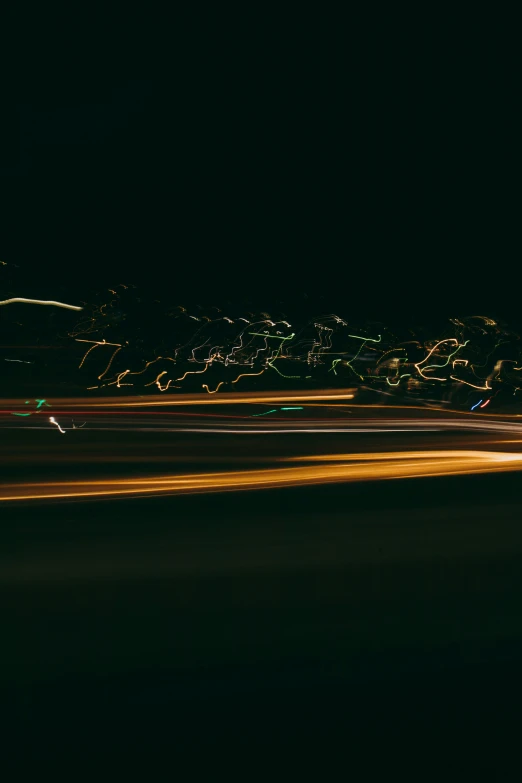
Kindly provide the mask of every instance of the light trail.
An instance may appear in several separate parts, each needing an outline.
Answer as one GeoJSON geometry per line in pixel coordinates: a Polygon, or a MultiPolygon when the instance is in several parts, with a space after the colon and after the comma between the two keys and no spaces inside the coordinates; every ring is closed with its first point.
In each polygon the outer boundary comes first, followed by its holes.
{"type": "Polygon", "coordinates": [[[45,300],[31,299],[19,297],[16,297],[1,301],[0,302],[0,306],[9,304],[14,303],[21,303],[34,304],[48,306],[54,306],[66,309],[77,311],[83,310],[83,307],[75,306],[52,300],[45,300]]]}
{"type": "MultiPolygon", "coordinates": [[[[105,426],[98,427],[90,425],[89,432],[152,432],[193,433],[227,435],[268,435],[291,434],[328,434],[393,433],[432,432],[441,432],[443,428],[432,427],[412,428],[382,428],[374,427],[362,428],[358,427],[344,428],[340,427],[334,428],[323,427],[293,428],[283,427],[275,429],[260,428],[256,429],[248,429],[240,427],[233,428],[217,427],[165,427],[139,426],[130,428],[105,426]]],[[[26,426],[23,430],[42,430],[48,428],[41,426],[26,426]]],[[[20,429],[14,426],[8,426],[1,429],[20,429]]]]}
{"type": "Polygon", "coordinates": [[[289,458],[286,462],[313,463],[263,469],[122,479],[5,484],[0,487],[0,501],[17,501],[134,496],[241,490],[255,490],[282,487],[363,481],[435,477],[522,470],[522,454],[476,450],[428,451],[412,452],[384,452],[368,454],[332,454],[321,456],[289,458]]]}
{"type": "MultiPolygon", "coordinates": [[[[184,411],[140,410],[122,411],[54,409],[55,415],[88,418],[89,431],[151,432],[205,432],[219,434],[235,434],[324,433],[367,433],[467,431],[490,433],[511,433],[522,434],[522,421],[490,420],[477,416],[476,420],[464,417],[442,418],[427,416],[423,418],[373,418],[351,417],[349,413],[342,417],[321,419],[312,417],[295,419],[287,416],[278,417],[276,409],[256,414],[234,415],[197,413],[184,411]],[[252,418],[258,419],[254,425],[252,418]],[[131,416],[129,422],[124,419],[131,416]]],[[[0,412],[0,429],[20,429],[13,426],[11,416],[31,415],[5,410],[0,412]]],[[[46,429],[38,426],[24,426],[24,429],[46,429]]]]}
{"type": "Polygon", "coordinates": [[[64,434],[67,432],[63,429],[62,429],[58,422],[53,418],[55,417],[49,417],[49,419],[50,423],[51,423],[57,427],[60,432],[60,433],[64,434]]]}
{"type": "MultiPolygon", "coordinates": [[[[354,399],[356,389],[348,388],[340,392],[329,390],[319,390],[311,392],[296,391],[280,392],[252,392],[242,393],[230,392],[217,395],[190,394],[177,394],[161,398],[132,396],[108,400],[104,397],[73,399],[75,398],[56,399],[52,406],[63,410],[80,407],[90,409],[142,407],[170,407],[174,406],[217,405],[229,404],[236,405],[260,403],[278,403],[282,404],[294,402],[337,401],[354,399]]],[[[15,400],[4,400],[2,405],[16,407],[20,402],[15,400]]]]}
{"type": "MultiPolygon", "coordinates": [[[[454,422],[467,420],[479,423],[488,421],[493,424],[495,420],[518,421],[522,427],[522,413],[497,413],[488,411],[487,418],[482,413],[434,406],[427,407],[412,405],[368,404],[351,403],[345,406],[339,405],[338,401],[354,399],[357,390],[350,388],[340,395],[328,390],[319,390],[315,392],[304,392],[300,391],[255,393],[224,393],[215,397],[204,395],[173,395],[172,397],[158,398],[139,396],[125,397],[108,401],[106,397],[66,398],[53,398],[53,406],[58,411],[59,407],[63,413],[80,408],[89,409],[90,413],[96,411],[103,415],[105,408],[125,410],[110,412],[123,415],[142,414],[174,415],[175,412],[143,410],[134,412],[126,409],[131,408],[172,407],[190,407],[202,405],[219,406],[223,404],[244,405],[298,401],[313,404],[305,405],[305,409],[314,407],[337,409],[345,415],[356,414],[364,409],[372,412],[385,411],[391,415],[395,411],[408,412],[419,411],[426,420],[442,420],[437,418],[441,414],[454,417],[445,420],[454,422]]],[[[20,403],[19,399],[5,399],[1,401],[4,408],[0,413],[7,413],[7,408],[17,407],[20,403]]],[[[183,411],[175,415],[192,415],[183,411]]]]}
{"type": "MultiPolygon", "coordinates": [[[[149,365],[157,361],[176,363],[181,375],[175,379],[179,384],[192,375],[205,372],[209,366],[221,365],[227,369],[220,383],[213,381],[203,387],[210,394],[221,393],[221,387],[255,376],[262,376],[271,369],[283,378],[301,382],[319,376],[321,364],[331,362],[331,378],[338,382],[347,377],[347,383],[364,382],[364,390],[390,397],[401,394],[413,401],[427,393],[425,400],[428,405],[441,395],[445,403],[452,399],[464,407],[468,406],[469,389],[496,390],[510,388],[515,395],[519,388],[511,375],[521,366],[506,368],[507,364],[520,365],[520,336],[483,316],[449,319],[453,336],[431,339],[398,341],[398,337],[386,327],[376,337],[364,336],[365,326],[349,326],[347,321],[334,314],[322,315],[294,325],[290,334],[290,321],[272,321],[268,312],[249,313],[249,318],[229,318],[218,306],[210,309],[222,314],[218,317],[191,315],[185,307],[168,305],[165,314],[181,327],[170,346],[171,356],[151,358],[142,369],[133,369],[131,363],[137,360],[135,349],[139,346],[140,364],[145,358],[144,349],[155,357],[159,347],[137,335],[133,318],[124,327],[126,298],[122,300],[118,288],[108,290],[112,298],[102,304],[86,305],[92,312],[69,332],[70,337],[107,334],[118,336],[129,350],[125,352],[125,367],[120,353],[116,354],[98,380],[107,379],[99,387],[89,380],[88,391],[114,384],[119,390],[122,378],[128,375],[137,376],[131,385],[141,386],[141,377],[149,365]],[[289,362],[298,366],[293,375],[280,368],[288,366],[289,362]],[[186,369],[187,361],[203,366],[202,370],[186,369]],[[476,372],[485,367],[486,379],[476,372]],[[419,350],[425,357],[417,360],[419,350]],[[416,355],[409,355],[411,345],[416,355]],[[353,340],[360,342],[356,350],[353,340]],[[443,369],[439,377],[434,373],[443,369]]],[[[161,383],[149,382],[164,394],[172,382],[161,383]]],[[[367,324],[372,334],[377,326],[367,324]]],[[[154,305],[162,305],[159,299],[154,299],[154,305]]]]}

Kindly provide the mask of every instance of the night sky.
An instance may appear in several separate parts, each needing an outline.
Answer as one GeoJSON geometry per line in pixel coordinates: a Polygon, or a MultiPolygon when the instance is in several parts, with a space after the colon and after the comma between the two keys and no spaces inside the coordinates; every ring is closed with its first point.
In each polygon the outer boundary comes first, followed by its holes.
{"type": "Polygon", "coordinates": [[[486,52],[447,54],[432,42],[417,42],[406,50],[378,38],[329,46],[280,35],[269,46],[251,38],[233,46],[186,48],[155,73],[92,68],[80,78],[73,69],[45,79],[37,74],[13,93],[10,121],[1,163],[4,183],[1,259],[22,271],[21,295],[89,297],[91,292],[124,281],[171,298],[173,303],[234,304],[328,312],[341,310],[344,317],[412,320],[481,311],[512,319],[518,314],[519,218],[515,195],[516,133],[511,95],[509,54],[493,63],[486,52]]]}

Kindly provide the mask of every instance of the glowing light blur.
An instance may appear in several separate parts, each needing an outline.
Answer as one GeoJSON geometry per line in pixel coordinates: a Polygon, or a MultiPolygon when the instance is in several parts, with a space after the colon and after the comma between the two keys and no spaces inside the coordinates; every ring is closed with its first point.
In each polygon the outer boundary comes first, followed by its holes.
{"type": "Polygon", "coordinates": [[[80,311],[84,308],[77,306],[75,306],[52,300],[45,300],[31,299],[20,297],[16,297],[1,301],[0,302],[0,306],[15,303],[22,303],[49,306],[54,306],[71,310],[80,311]]]}
{"type": "MultiPolygon", "coordinates": [[[[492,319],[482,316],[449,319],[451,326],[444,328],[443,334],[421,339],[406,339],[402,327],[396,335],[390,328],[371,324],[354,326],[336,314],[322,315],[300,323],[272,319],[267,312],[249,313],[249,318],[228,316],[218,307],[210,308],[206,316],[199,307],[197,316],[189,313],[186,307],[167,305],[162,327],[152,334],[146,349],[139,324],[131,328],[122,309],[122,292],[110,288],[111,300],[88,307],[90,313],[68,333],[72,339],[98,346],[110,345],[115,347],[105,366],[95,370],[99,385],[88,385],[88,389],[137,385],[154,386],[162,393],[175,388],[174,382],[195,385],[195,376],[209,371],[201,388],[211,395],[220,395],[244,379],[245,383],[282,383],[276,377],[304,382],[314,378],[322,385],[327,377],[332,383],[365,384],[364,389],[386,396],[401,395],[430,403],[456,401],[459,407],[468,408],[475,403],[474,390],[492,391],[491,402],[499,391],[509,390],[514,395],[521,390],[518,373],[522,357],[519,336],[492,319]],[[157,377],[149,381],[144,375],[154,363],[157,377]],[[134,327],[140,330],[139,345],[131,338],[134,327]]],[[[93,354],[91,346],[80,361],[80,369],[93,354]]],[[[86,370],[103,359],[98,350],[86,370]]]]}
{"type": "Polygon", "coordinates": [[[418,478],[522,470],[522,454],[474,450],[437,451],[387,452],[367,454],[332,454],[320,456],[288,458],[281,463],[311,463],[252,470],[231,471],[123,479],[5,484],[0,487],[0,501],[20,501],[68,498],[97,498],[111,496],[132,496],[258,489],[340,482],[418,478]]]}
{"type": "MultiPolygon", "coordinates": [[[[140,407],[144,408],[161,406],[165,407],[178,406],[209,405],[213,406],[227,404],[238,405],[260,403],[279,403],[283,405],[288,402],[300,401],[307,402],[353,400],[356,390],[352,388],[338,391],[326,389],[309,392],[303,390],[280,392],[270,392],[224,393],[214,396],[194,394],[178,394],[163,398],[133,396],[111,399],[102,397],[72,398],[59,398],[53,400],[53,406],[62,410],[73,408],[92,409],[140,407]]],[[[3,400],[4,407],[15,407],[19,402],[15,400],[3,400]]]]}

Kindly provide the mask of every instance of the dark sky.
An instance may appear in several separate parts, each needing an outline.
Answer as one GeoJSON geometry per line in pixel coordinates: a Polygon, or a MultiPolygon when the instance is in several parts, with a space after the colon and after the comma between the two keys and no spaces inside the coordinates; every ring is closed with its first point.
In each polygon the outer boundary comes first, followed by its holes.
{"type": "Polygon", "coordinates": [[[3,186],[1,259],[23,269],[25,295],[81,295],[116,282],[133,282],[182,303],[186,300],[216,301],[309,302],[320,310],[365,313],[372,318],[408,313],[416,319],[426,314],[477,312],[513,313],[517,310],[520,257],[520,206],[517,194],[518,139],[510,80],[512,63],[495,59],[480,44],[470,57],[456,47],[453,53],[420,42],[406,49],[392,43],[308,41],[299,46],[284,37],[270,44],[188,49],[157,73],[103,69],[79,77],[65,69],[58,78],[35,78],[14,91],[1,162],[3,186]]]}

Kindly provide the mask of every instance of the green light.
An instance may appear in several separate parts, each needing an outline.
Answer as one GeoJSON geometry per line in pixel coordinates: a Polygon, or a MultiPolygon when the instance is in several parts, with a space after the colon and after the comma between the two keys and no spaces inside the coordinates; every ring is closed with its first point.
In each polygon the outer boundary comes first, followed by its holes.
{"type": "MultiPolygon", "coordinates": [[[[302,376],[296,375],[287,375],[281,372],[273,363],[278,357],[276,356],[273,360],[268,362],[268,366],[269,366],[277,372],[280,376],[289,379],[298,379],[302,376]]],[[[311,376],[304,376],[307,378],[311,378],[311,376]]]]}
{"type": "MultiPolygon", "coordinates": [[[[467,339],[463,344],[459,344],[455,351],[449,354],[447,358],[445,363],[440,365],[433,364],[425,366],[420,373],[422,376],[424,371],[428,369],[435,368],[442,368],[447,366],[452,358],[458,353],[460,349],[466,346],[470,342],[467,339]]],[[[419,365],[423,363],[419,362],[419,365]]],[[[429,376],[426,378],[429,379],[429,376]]]]}
{"type": "Polygon", "coordinates": [[[263,413],[257,414],[253,414],[252,417],[259,416],[261,416],[269,414],[275,412],[277,412],[277,409],[274,409],[263,413]]]}
{"type": "Polygon", "coordinates": [[[378,339],[364,337],[351,334],[349,334],[348,337],[353,337],[351,338],[378,343],[382,341],[382,337],[380,334],[378,339]]]}
{"type": "MultiPolygon", "coordinates": [[[[352,360],[347,360],[346,363],[350,368],[360,379],[360,380],[364,380],[363,376],[358,373],[354,368],[351,362],[356,360],[366,344],[366,340],[364,340],[359,349],[355,355],[352,360]]],[[[380,341],[372,340],[375,342],[379,342],[380,341]]],[[[353,337],[355,335],[348,335],[353,337]]],[[[365,339],[363,338],[357,338],[360,339],[365,339]]]]}
{"type": "MultiPolygon", "coordinates": [[[[37,412],[42,406],[42,405],[46,405],[47,407],[51,407],[51,405],[47,403],[45,399],[36,399],[34,400],[37,404],[38,403],[36,408],[37,412]]],[[[23,416],[29,416],[32,414],[30,413],[14,413],[14,411],[12,415],[23,416]]],[[[26,399],[25,404],[29,404],[31,400],[27,400],[26,399]]]]}
{"type": "Polygon", "coordinates": [[[398,386],[401,379],[405,377],[410,377],[411,375],[411,373],[406,373],[404,374],[399,376],[396,383],[392,383],[389,379],[390,378],[386,378],[387,383],[391,386],[398,386]]]}
{"type": "Polygon", "coordinates": [[[271,338],[283,340],[287,340],[291,339],[296,335],[293,333],[287,337],[282,337],[277,335],[273,335],[261,333],[249,333],[250,335],[257,336],[262,336],[267,338],[271,338]]]}
{"type": "Polygon", "coordinates": [[[303,407],[301,406],[297,406],[293,407],[282,407],[281,410],[303,410],[303,407]]]}
{"type": "MultiPolygon", "coordinates": [[[[281,350],[282,346],[282,342],[281,343],[273,359],[269,361],[267,361],[267,365],[273,369],[282,377],[290,379],[294,378],[297,379],[301,377],[297,375],[288,376],[283,373],[273,364],[279,357],[281,350]]],[[[282,341],[287,340],[292,339],[295,335],[293,332],[289,337],[283,338],[278,338],[282,340],[282,341]]],[[[304,376],[307,378],[311,378],[311,376],[304,376]]],[[[261,335],[267,337],[270,335],[261,335]]]]}

